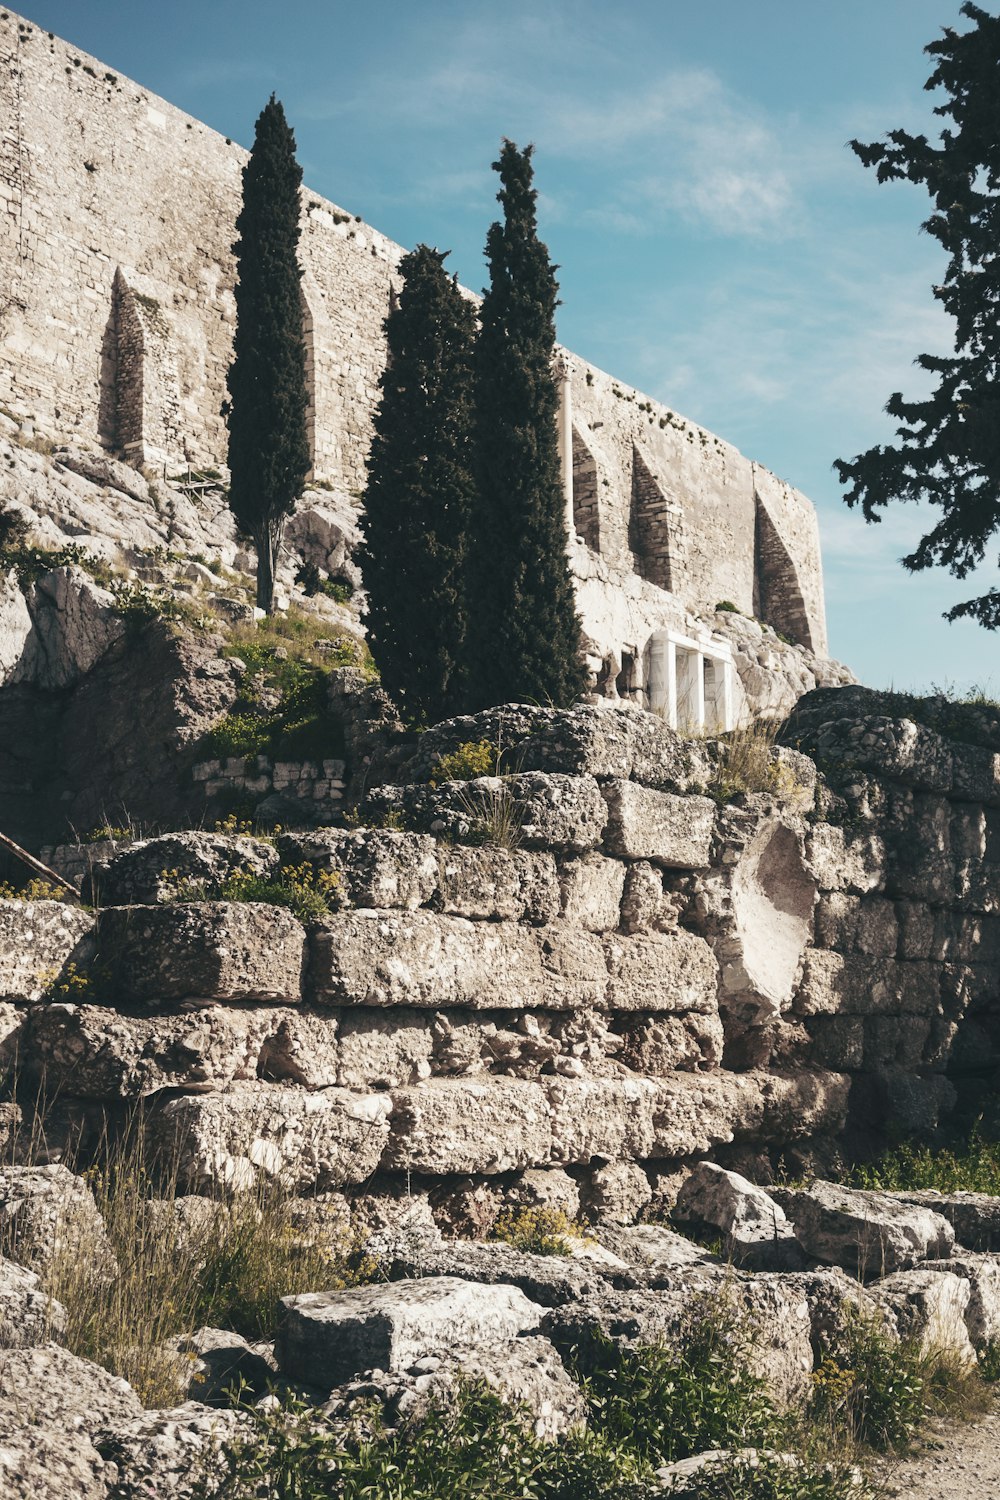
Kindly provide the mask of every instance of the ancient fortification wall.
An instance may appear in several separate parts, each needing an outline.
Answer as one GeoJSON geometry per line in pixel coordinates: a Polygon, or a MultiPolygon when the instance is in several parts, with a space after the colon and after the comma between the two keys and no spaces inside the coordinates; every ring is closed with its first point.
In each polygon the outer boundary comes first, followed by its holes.
{"type": "MultiPolygon", "coordinates": [[[[55,437],[121,450],[136,464],[218,466],[226,451],[221,408],[234,324],[232,243],[246,151],[96,60],[7,11],[0,16],[0,264],[2,268],[0,402],[55,437]]],[[[808,501],[710,434],[571,355],[568,402],[572,409],[574,519],[582,541],[573,548],[585,622],[599,656],[629,641],[641,657],[644,632],[659,626],[689,630],[683,607],[703,614],[725,599],[823,656],[827,653],[816,517],[808,501]],[[628,619],[611,626],[625,584],[639,603],[628,619]]],[[[355,216],[305,190],[302,247],[315,474],[340,489],[363,489],[372,415],[384,353],[382,325],[401,249],[355,216]]]]}

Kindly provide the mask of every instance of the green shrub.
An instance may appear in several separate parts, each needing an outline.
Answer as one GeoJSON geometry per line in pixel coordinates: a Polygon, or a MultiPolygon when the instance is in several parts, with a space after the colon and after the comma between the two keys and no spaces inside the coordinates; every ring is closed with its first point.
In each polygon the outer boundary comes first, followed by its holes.
{"type": "Polygon", "coordinates": [[[497,774],[499,757],[496,746],[486,740],[463,742],[453,751],[441,757],[428,779],[430,785],[435,786],[448,781],[466,781],[486,776],[493,776],[497,774]]]}
{"type": "Polygon", "coordinates": [[[715,612],[724,612],[729,613],[742,614],[742,611],[733,603],[727,599],[718,602],[715,606],[715,612]]]}
{"type": "Polygon", "coordinates": [[[905,1448],[918,1429],[925,1413],[926,1373],[918,1345],[912,1341],[899,1342],[890,1337],[879,1323],[860,1314],[850,1318],[837,1354],[826,1357],[814,1374],[810,1416],[852,1442],[886,1452],[905,1448]]]}
{"type": "Polygon", "coordinates": [[[930,1189],[946,1192],[969,1191],[1000,1196],[1000,1145],[986,1139],[976,1126],[966,1141],[952,1148],[934,1148],[906,1143],[893,1148],[875,1162],[856,1165],[846,1179],[852,1186],[881,1191],[912,1191],[930,1189]]]}
{"type": "Polygon", "coordinates": [[[491,1228],[489,1238],[505,1243],[520,1251],[543,1255],[568,1256],[572,1254],[572,1240],[580,1241],[582,1237],[579,1229],[563,1211],[550,1208],[524,1208],[502,1211],[491,1228]]]}
{"type": "Polygon", "coordinates": [[[861,1500],[872,1492],[866,1487],[860,1488],[848,1466],[841,1463],[819,1464],[790,1462],[783,1455],[764,1453],[754,1463],[736,1454],[724,1462],[706,1467],[682,1487],[670,1491],[679,1500],[845,1500],[846,1495],[861,1500]]]}
{"type": "Polygon", "coordinates": [[[172,879],[171,899],[180,902],[208,901],[255,902],[287,908],[303,923],[321,920],[340,907],[342,896],[342,883],[337,872],[316,869],[307,862],[296,866],[283,864],[275,875],[261,875],[249,870],[238,870],[222,881],[189,880],[177,877],[176,872],[164,871],[163,876],[169,883],[172,879]]]}

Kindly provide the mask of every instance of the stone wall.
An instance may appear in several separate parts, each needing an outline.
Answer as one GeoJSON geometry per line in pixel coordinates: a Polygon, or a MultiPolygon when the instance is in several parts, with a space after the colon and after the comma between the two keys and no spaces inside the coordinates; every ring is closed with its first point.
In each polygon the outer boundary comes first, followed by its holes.
{"type": "Polygon", "coordinates": [[[844,794],[817,783],[815,762],[791,748],[776,751],[767,790],[716,801],[718,746],[681,740],[653,717],[623,710],[511,709],[431,729],[393,783],[373,791],[362,813],[373,826],[282,835],[273,843],[226,835],[174,834],[136,844],[91,874],[97,914],[42,902],[0,902],[1,1046],[78,1121],[117,1114],[144,1097],[151,1140],[179,1153],[192,1191],[279,1174],[304,1193],[405,1180],[441,1205],[513,1193],[525,1172],[569,1173],[584,1201],[628,1197],[631,1213],[670,1191],[679,1168],[702,1156],[766,1177],[779,1159],[794,1170],[832,1163],[847,1144],[873,1148],[886,1128],[929,1129],[959,1101],[975,1105],[1000,1060],[998,1017],[1000,757],[990,746],[954,742],[909,720],[872,715],[850,689],[806,698],[795,731],[847,774],[844,794]],[[285,908],[213,899],[235,868],[276,880],[281,864],[335,876],[335,911],[304,926],[285,908]],[[460,742],[500,735],[516,771],[501,778],[433,785],[434,765],[460,742]]]}
{"type": "MultiPolygon", "coordinates": [[[[101,443],[158,469],[219,465],[227,447],[221,410],[234,325],[232,242],[246,152],[146,90],[9,11],[0,15],[0,103],[4,119],[0,160],[0,321],[5,357],[0,367],[0,402],[61,440],[101,443]]],[[[723,599],[762,616],[820,656],[827,654],[816,518],[808,501],[717,438],[572,355],[567,359],[577,526],[584,541],[572,548],[584,621],[599,658],[629,642],[641,654],[645,642],[607,634],[609,611],[594,584],[595,566],[626,592],[647,579],[656,623],[668,626],[680,608],[705,612],[723,599]]],[[[362,490],[384,345],[382,326],[402,249],[355,216],[304,189],[301,249],[315,475],[344,491],[362,490]]]]}

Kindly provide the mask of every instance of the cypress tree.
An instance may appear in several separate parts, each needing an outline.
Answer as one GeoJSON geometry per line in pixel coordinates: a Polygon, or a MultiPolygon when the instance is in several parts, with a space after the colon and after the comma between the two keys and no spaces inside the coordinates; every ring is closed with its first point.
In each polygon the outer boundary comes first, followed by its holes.
{"type": "Polygon", "coordinates": [[[494,168],[500,175],[504,222],[491,225],[485,246],[491,282],[481,307],[481,328],[476,348],[477,477],[480,503],[471,544],[475,609],[470,608],[470,675],[466,703],[473,708],[509,701],[539,701],[566,707],[586,688],[581,634],[567,558],[567,536],[556,424],[558,398],[553,376],[557,285],[546,247],[537,236],[531,145],[522,151],[506,139],[494,168]]]}
{"type": "Polygon", "coordinates": [[[404,286],[386,321],[388,363],[381,378],[381,398],[376,414],[361,528],[364,538],[360,561],[368,597],[366,623],[369,645],[385,686],[410,723],[430,723],[461,710],[459,674],[465,650],[466,618],[463,589],[466,541],[474,489],[472,473],[473,410],[472,392],[475,309],[444,269],[445,254],[422,244],[399,262],[404,286]]]}
{"type": "Polygon", "coordinates": [[[243,174],[243,205],[236,225],[239,237],[233,248],[237,261],[236,307],[237,317],[233,361],[228,372],[230,505],[242,532],[252,538],[257,555],[257,605],[269,613],[273,611],[274,575],[285,523],[294,509],[310,467],[300,271],[297,258],[301,170],[295,158],[295,141],[282,107],[273,95],[256,122],[255,141],[243,174]]]}

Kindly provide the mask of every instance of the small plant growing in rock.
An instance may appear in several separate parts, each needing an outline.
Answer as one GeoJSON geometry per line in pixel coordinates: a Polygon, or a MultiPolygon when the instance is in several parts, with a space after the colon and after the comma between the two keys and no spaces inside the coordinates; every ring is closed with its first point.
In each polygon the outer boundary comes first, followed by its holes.
{"type": "Polygon", "coordinates": [[[70,895],[64,888],[38,877],[34,877],[21,887],[15,887],[11,882],[0,882],[0,900],[33,901],[65,901],[70,895]]]}
{"type": "Polygon", "coordinates": [[[814,1374],[810,1414],[814,1420],[826,1424],[852,1442],[882,1451],[903,1449],[916,1432],[924,1415],[926,1383],[919,1348],[913,1341],[898,1342],[879,1323],[860,1314],[850,1318],[836,1355],[828,1355],[814,1374]]]}
{"type": "Polygon", "coordinates": [[[94,1002],[94,986],[92,977],[80,971],[74,963],[70,962],[58,975],[54,975],[46,987],[45,997],[48,1001],[60,1003],[85,1004],[94,1002]]]}
{"type": "Polygon", "coordinates": [[[194,880],[180,876],[178,871],[162,871],[161,878],[170,892],[170,899],[177,902],[223,901],[267,904],[286,908],[303,923],[323,920],[342,904],[343,890],[339,875],[335,871],[317,870],[307,862],[296,866],[282,865],[276,875],[262,875],[250,870],[237,870],[221,881],[194,880]]]}
{"type": "Polygon", "coordinates": [[[507,1244],[520,1251],[541,1255],[567,1257],[572,1254],[574,1240],[580,1243],[583,1239],[579,1228],[562,1210],[551,1208],[526,1208],[503,1210],[495,1221],[490,1231],[490,1238],[507,1244]]]}
{"type": "Polygon", "coordinates": [[[496,746],[485,740],[463,742],[453,751],[441,757],[428,779],[430,785],[436,786],[448,781],[466,781],[485,776],[494,776],[498,773],[499,754],[496,746]]]}

